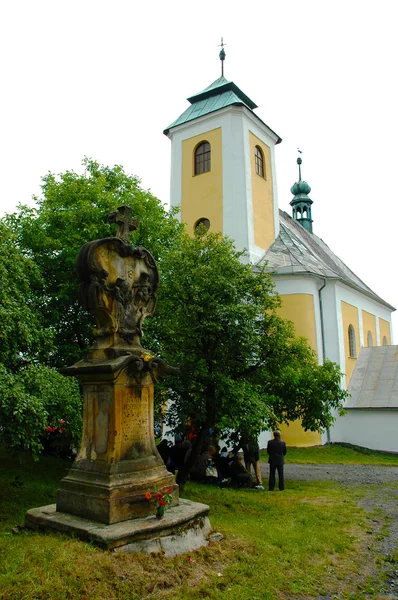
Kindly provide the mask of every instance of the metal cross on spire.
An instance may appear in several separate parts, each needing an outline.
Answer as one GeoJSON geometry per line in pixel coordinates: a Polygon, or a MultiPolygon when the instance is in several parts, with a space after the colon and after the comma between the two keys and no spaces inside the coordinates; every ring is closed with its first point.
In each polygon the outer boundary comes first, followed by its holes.
{"type": "Polygon", "coordinates": [[[226,55],[224,48],[225,45],[223,41],[223,37],[221,37],[221,44],[218,46],[221,46],[221,51],[220,49],[219,57],[221,61],[221,76],[224,76],[224,62],[226,55]]]}
{"type": "MultiPolygon", "coordinates": [[[[301,182],[301,168],[302,160],[300,156],[297,159],[297,163],[299,167],[299,182],[301,182]]],[[[297,150],[300,153],[298,154],[302,154],[302,152],[298,147],[297,150]]]]}
{"type": "Polygon", "coordinates": [[[136,230],[138,225],[138,221],[131,218],[132,211],[130,207],[126,206],[123,206],[108,215],[108,222],[117,224],[117,228],[116,237],[122,239],[125,243],[129,243],[129,232],[136,230]]]}

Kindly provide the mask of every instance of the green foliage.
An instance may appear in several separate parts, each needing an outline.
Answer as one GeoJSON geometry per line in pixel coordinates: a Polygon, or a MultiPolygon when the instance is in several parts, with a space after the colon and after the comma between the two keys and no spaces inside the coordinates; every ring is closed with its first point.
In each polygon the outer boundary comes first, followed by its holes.
{"type": "Polygon", "coordinates": [[[4,219],[16,232],[19,247],[42,276],[43,292],[37,303],[44,319],[44,326],[52,329],[55,339],[55,350],[46,362],[55,366],[69,365],[80,359],[83,351],[92,342],[91,333],[92,321],[90,316],[81,309],[78,299],[78,289],[75,265],[77,253],[82,245],[88,241],[115,235],[115,226],[107,223],[107,215],[121,205],[130,206],[139,222],[138,229],[131,237],[133,243],[146,246],[160,263],[161,254],[179,234],[182,227],[172,213],[168,213],[156,197],[140,188],[138,178],[125,173],[121,166],[111,168],[103,166],[89,159],[83,161],[85,173],[66,172],[57,176],[50,173],[42,179],[42,196],[36,197],[37,209],[20,205],[17,213],[8,216],[4,219]]]}
{"type": "Polygon", "coordinates": [[[306,429],[321,430],[332,422],[332,409],[339,408],[346,393],[340,389],[339,383],[341,374],[337,366],[330,362],[319,367],[315,354],[304,339],[295,338],[292,324],[279,317],[276,311],[281,301],[274,291],[270,274],[264,269],[253,272],[252,266],[241,261],[243,254],[235,250],[231,241],[219,235],[201,233],[192,238],[184,237],[180,245],[169,250],[164,261],[165,269],[159,295],[158,313],[150,325],[157,332],[158,350],[168,360],[178,364],[181,370],[180,375],[167,381],[173,400],[169,418],[176,429],[186,422],[193,422],[197,431],[211,427],[225,434],[229,430],[259,432],[284,421],[301,418],[306,429]]]}
{"type": "Polygon", "coordinates": [[[33,260],[25,255],[17,245],[17,236],[13,231],[4,221],[0,221],[0,335],[0,361],[10,369],[14,371],[30,361],[43,359],[51,349],[52,334],[50,330],[44,326],[43,320],[40,310],[40,298],[43,292],[43,283],[39,269],[33,260]]]}
{"type": "Polygon", "coordinates": [[[77,381],[63,376],[53,369],[41,365],[30,366],[16,374],[10,372],[0,363],[0,442],[10,448],[21,448],[30,451],[36,459],[43,449],[43,444],[48,437],[47,426],[54,424],[63,431],[58,442],[67,448],[80,444],[82,418],[81,413],[82,404],[77,381]],[[65,422],[60,428],[60,420],[65,422]]]}

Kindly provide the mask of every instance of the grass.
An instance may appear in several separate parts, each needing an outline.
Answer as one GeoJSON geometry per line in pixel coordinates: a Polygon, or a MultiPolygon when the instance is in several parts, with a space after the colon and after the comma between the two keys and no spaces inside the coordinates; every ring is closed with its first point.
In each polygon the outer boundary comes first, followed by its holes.
{"type": "Polygon", "coordinates": [[[194,553],[170,559],[160,556],[117,554],[102,551],[88,544],[59,535],[38,533],[24,530],[18,535],[13,535],[11,529],[23,521],[25,511],[29,508],[54,502],[58,482],[68,470],[70,463],[52,458],[43,458],[39,463],[3,456],[1,460],[0,482],[0,599],[5,600],[63,600],[69,599],[90,600],[153,600],[157,599],[192,600],[207,598],[214,600],[260,600],[296,598],[309,599],[340,594],[340,598],[354,599],[377,598],[372,571],[376,564],[368,555],[368,547],[374,535],[372,522],[358,505],[358,491],[327,482],[289,482],[285,493],[226,489],[196,484],[188,484],[183,496],[211,505],[211,522],[214,529],[223,533],[224,540],[194,553]]]}
{"type": "MultiPolygon", "coordinates": [[[[352,446],[336,444],[328,444],[328,445],[305,448],[293,447],[288,447],[286,458],[286,462],[301,464],[358,464],[388,466],[398,466],[398,454],[392,454],[374,451],[356,446],[352,446]]],[[[267,461],[268,459],[266,450],[261,450],[261,460],[267,461]]]]}

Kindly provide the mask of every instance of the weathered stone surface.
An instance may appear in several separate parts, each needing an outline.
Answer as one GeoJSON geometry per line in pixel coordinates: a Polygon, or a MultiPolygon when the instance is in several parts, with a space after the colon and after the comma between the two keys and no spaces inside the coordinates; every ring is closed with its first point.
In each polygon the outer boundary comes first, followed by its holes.
{"type": "Polygon", "coordinates": [[[80,376],[83,386],[83,434],[78,456],[68,474],[61,482],[57,497],[57,510],[108,524],[147,516],[154,511],[153,504],[145,499],[145,493],[166,486],[170,488],[173,497],[172,505],[178,504],[179,492],[173,475],[168,472],[156,448],[153,432],[153,413],[154,389],[151,372],[145,369],[140,370],[137,377],[135,362],[130,362],[120,372],[84,374],[80,376]]]}
{"type": "Polygon", "coordinates": [[[49,505],[27,511],[25,521],[26,527],[39,530],[43,529],[57,531],[77,537],[82,540],[91,542],[105,549],[112,550],[118,549],[129,552],[145,552],[160,551],[170,556],[194,550],[208,543],[207,538],[211,529],[208,518],[209,506],[184,499],[180,499],[179,506],[169,508],[161,520],[156,519],[155,515],[108,525],[56,511],[56,505],[49,505]]]}

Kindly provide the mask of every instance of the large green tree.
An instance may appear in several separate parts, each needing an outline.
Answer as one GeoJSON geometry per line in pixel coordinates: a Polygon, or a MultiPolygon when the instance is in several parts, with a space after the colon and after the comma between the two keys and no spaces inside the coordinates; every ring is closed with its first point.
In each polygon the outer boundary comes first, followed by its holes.
{"type": "MultiPolygon", "coordinates": [[[[107,215],[118,207],[124,205],[130,206],[139,223],[138,228],[131,237],[133,243],[147,247],[160,264],[163,253],[179,235],[182,227],[171,211],[167,212],[162,203],[148,191],[143,190],[137,177],[126,174],[121,166],[107,167],[85,158],[83,173],[68,171],[59,175],[47,174],[42,181],[42,194],[35,198],[37,208],[21,205],[15,214],[7,216],[4,221],[15,233],[18,246],[42,278],[43,290],[37,301],[44,328],[50,328],[54,336],[54,349],[47,357],[48,364],[59,367],[71,364],[80,358],[83,351],[91,342],[92,319],[82,309],[79,303],[75,264],[78,251],[83,244],[91,240],[115,235],[115,227],[107,222],[107,215]]],[[[18,286],[24,284],[20,279],[18,286]]]]}
{"type": "Polygon", "coordinates": [[[260,431],[300,417],[306,429],[319,430],[328,427],[333,420],[332,410],[340,407],[346,393],[340,387],[340,371],[336,364],[328,362],[322,366],[318,365],[316,355],[305,340],[295,337],[292,324],[278,316],[279,297],[275,294],[271,277],[265,268],[254,273],[252,266],[242,261],[243,253],[235,250],[231,241],[219,235],[202,232],[192,238],[185,236],[179,246],[172,248],[166,253],[157,314],[148,325],[156,334],[159,352],[169,361],[180,366],[180,375],[167,381],[168,392],[172,401],[169,411],[169,423],[177,430],[189,422],[194,425],[197,435],[189,460],[178,475],[178,482],[183,485],[210,429],[214,429],[225,435],[232,431],[243,431],[256,435],[260,431]]]}
{"type": "Polygon", "coordinates": [[[0,363],[13,372],[30,363],[43,359],[52,348],[52,331],[46,324],[40,309],[41,299],[43,294],[44,284],[38,265],[17,246],[17,236],[14,230],[4,222],[0,221],[0,363]]]}
{"type": "MultiPolygon", "coordinates": [[[[156,316],[145,323],[145,347],[157,351],[169,364],[180,366],[180,375],[161,384],[173,400],[169,414],[170,423],[177,429],[190,421],[195,426],[198,436],[189,462],[178,477],[184,482],[210,427],[224,433],[243,428],[253,433],[281,422],[301,418],[306,429],[323,429],[332,422],[332,409],[340,407],[345,394],[339,387],[340,371],[333,363],[318,366],[315,354],[304,340],[295,338],[292,326],[277,315],[279,299],[274,292],[270,274],[264,269],[256,273],[228,239],[201,231],[193,239],[186,235],[177,219],[150,193],[141,189],[138,179],[125,173],[120,166],[108,168],[86,158],[84,173],[67,172],[57,176],[50,174],[43,178],[42,195],[36,199],[37,207],[20,206],[18,212],[3,219],[3,226],[13,242],[5,246],[10,251],[16,245],[22,271],[14,276],[16,299],[29,296],[31,313],[26,313],[20,302],[15,304],[14,314],[27,327],[14,335],[15,343],[11,350],[3,340],[4,357],[38,356],[43,361],[58,367],[75,362],[91,342],[91,317],[80,308],[75,267],[76,255],[86,241],[115,235],[114,228],[105,217],[119,206],[129,205],[140,224],[131,238],[133,244],[142,244],[152,253],[160,268],[161,282],[156,316]],[[44,345],[49,332],[54,336],[54,347],[44,345]]],[[[40,430],[49,418],[48,404],[40,405],[40,395],[48,393],[43,388],[33,387],[33,377],[9,381],[9,388],[21,397],[20,422],[26,409],[31,423],[34,414],[40,430]]],[[[5,394],[4,415],[9,414],[16,395],[5,394]]],[[[14,365],[15,360],[8,358],[8,365],[14,365]]],[[[37,377],[43,383],[44,379],[38,371],[37,377]]]]}

